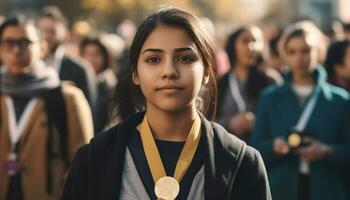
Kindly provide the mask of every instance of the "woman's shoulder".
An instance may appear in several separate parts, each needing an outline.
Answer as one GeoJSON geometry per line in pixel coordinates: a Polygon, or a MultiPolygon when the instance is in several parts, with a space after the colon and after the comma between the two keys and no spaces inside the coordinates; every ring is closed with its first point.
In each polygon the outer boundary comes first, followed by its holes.
{"type": "Polygon", "coordinates": [[[97,134],[96,135],[95,137],[91,139],[88,145],[91,146],[93,145],[98,146],[103,146],[112,144],[117,138],[121,133],[120,134],[119,128],[121,125],[122,124],[117,124],[108,129],[97,134]]]}
{"type": "Polygon", "coordinates": [[[225,171],[225,169],[234,170],[233,173],[237,170],[237,174],[236,181],[240,188],[256,188],[263,196],[268,197],[270,196],[269,187],[265,165],[261,155],[258,150],[248,145],[243,141],[238,138],[230,133],[227,132],[224,128],[217,124],[213,122],[214,137],[217,137],[215,144],[215,150],[217,154],[221,154],[217,158],[217,167],[225,171]]]}
{"type": "Polygon", "coordinates": [[[68,100],[79,100],[85,97],[82,91],[71,82],[69,81],[62,81],[61,87],[62,89],[62,93],[64,97],[68,100]]]}
{"type": "Polygon", "coordinates": [[[144,114],[144,112],[140,112],[142,113],[137,113],[132,115],[128,118],[111,127],[104,131],[99,133],[92,139],[91,140],[89,144],[91,146],[96,146],[102,148],[107,148],[112,145],[127,145],[125,144],[132,131],[136,129],[137,125],[142,121],[144,114]]]}
{"type": "Polygon", "coordinates": [[[230,155],[231,155],[233,159],[236,159],[242,154],[244,161],[252,164],[256,161],[256,157],[261,155],[260,154],[255,148],[254,148],[248,145],[242,140],[237,137],[233,134],[228,132],[225,128],[218,124],[214,122],[211,122],[214,132],[214,137],[216,141],[213,142],[217,144],[217,147],[221,147],[226,152],[230,155]]]}

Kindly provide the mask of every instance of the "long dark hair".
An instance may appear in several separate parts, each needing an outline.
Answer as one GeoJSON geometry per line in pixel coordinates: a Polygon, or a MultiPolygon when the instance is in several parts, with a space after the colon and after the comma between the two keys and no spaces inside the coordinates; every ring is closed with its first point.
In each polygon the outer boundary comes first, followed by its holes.
{"type": "MultiPolygon", "coordinates": [[[[255,65],[250,67],[249,70],[249,76],[248,76],[246,89],[247,93],[247,97],[253,101],[253,103],[257,100],[260,94],[260,91],[265,87],[270,84],[269,80],[267,80],[267,78],[259,67],[259,66],[263,61],[262,55],[258,53],[257,61],[255,65]]],[[[225,50],[228,56],[230,63],[230,68],[231,70],[227,73],[231,73],[237,62],[237,51],[235,47],[237,41],[240,35],[245,32],[250,32],[252,28],[244,26],[237,29],[230,34],[228,38],[226,43],[225,50]]]]}
{"type": "Polygon", "coordinates": [[[225,49],[226,52],[230,62],[230,65],[231,71],[235,65],[237,61],[236,51],[235,47],[237,40],[242,33],[249,31],[250,30],[246,27],[241,27],[231,33],[228,37],[226,44],[225,49]]]}
{"type": "Polygon", "coordinates": [[[336,64],[343,64],[344,62],[346,51],[349,46],[350,48],[350,40],[343,40],[341,41],[337,41],[330,45],[327,52],[326,59],[324,64],[328,74],[329,78],[331,79],[335,78],[335,69],[334,69],[336,64]]]}
{"type": "Polygon", "coordinates": [[[129,57],[129,66],[119,74],[120,81],[116,89],[115,100],[116,113],[120,115],[123,120],[135,112],[137,112],[145,110],[145,98],[142,93],[140,87],[132,83],[132,73],[137,71],[137,64],[142,46],[149,35],[160,25],[173,26],[182,28],[186,31],[196,44],[197,48],[198,48],[202,58],[204,66],[209,73],[209,84],[203,85],[197,98],[196,103],[198,110],[208,117],[214,118],[216,111],[216,90],[217,90],[215,77],[213,69],[215,62],[215,54],[211,41],[204,30],[198,18],[191,14],[183,10],[177,8],[168,7],[159,10],[148,17],[147,17],[139,27],[130,48],[129,57]]]}

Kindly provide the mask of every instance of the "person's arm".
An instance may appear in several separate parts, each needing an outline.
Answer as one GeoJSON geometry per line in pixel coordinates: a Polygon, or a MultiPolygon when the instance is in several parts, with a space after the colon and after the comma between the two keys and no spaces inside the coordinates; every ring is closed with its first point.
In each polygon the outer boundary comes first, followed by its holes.
{"type": "Polygon", "coordinates": [[[89,192],[88,181],[89,181],[88,176],[88,145],[85,145],[78,149],[78,150],[73,160],[67,179],[65,184],[64,189],[62,200],[79,200],[88,199],[89,192]]]}
{"type": "Polygon", "coordinates": [[[338,137],[338,138],[336,142],[332,143],[326,143],[326,145],[330,148],[330,152],[328,155],[321,159],[321,162],[331,167],[344,168],[345,166],[349,166],[350,162],[350,101],[347,101],[345,105],[342,113],[339,113],[340,118],[339,116],[340,122],[339,120],[340,128],[338,132],[337,131],[338,137]]]}
{"type": "Polygon", "coordinates": [[[93,131],[94,131],[93,127],[92,116],[90,108],[86,99],[80,90],[74,86],[67,85],[61,89],[65,90],[64,91],[66,100],[67,118],[68,138],[68,151],[69,161],[72,160],[75,153],[79,147],[89,142],[93,135],[93,131]]]}
{"type": "Polygon", "coordinates": [[[270,127],[273,119],[271,115],[270,109],[272,108],[271,101],[269,96],[263,93],[258,103],[257,109],[255,117],[255,122],[251,136],[250,140],[250,144],[258,150],[261,154],[267,166],[270,167],[281,159],[287,155],[277,154],[274,150],[274,144],[275,138],[273,138],[271,134],[272,128],[270,127]]]}

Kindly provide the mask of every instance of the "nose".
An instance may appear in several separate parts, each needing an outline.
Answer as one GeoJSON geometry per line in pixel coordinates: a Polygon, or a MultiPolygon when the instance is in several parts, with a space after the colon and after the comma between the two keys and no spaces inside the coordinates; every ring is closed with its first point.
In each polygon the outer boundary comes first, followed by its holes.
{"type": "Polygon", "coordinates": [[[12,47],[12,51],[17,55],[19,55],[23,53],[24,51],[22,47],[19,46],[21,45],[15,45],[12,47]]]}
{"type": "Polygon", "coordinates": [[[177,79],[179,75],[178,71],[177,70],[176,63],[173,61],[169,59],[169,61],[165,62],[165,63],[162,70],[162,79],[177,79]]]}

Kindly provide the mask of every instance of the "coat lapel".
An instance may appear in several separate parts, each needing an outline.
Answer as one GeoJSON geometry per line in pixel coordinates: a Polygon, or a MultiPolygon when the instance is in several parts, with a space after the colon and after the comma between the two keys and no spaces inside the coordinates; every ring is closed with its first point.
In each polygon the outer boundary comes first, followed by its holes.
{"type": "Polygon", "coordinates": [[[90,153],[94,156],[94,160],[97,160],[97,163],[93,164],[92,174],[94,182],[97,183],[89,190],[94,192],[92,193],[93,199],[115,200],[119,198],[120,194],[120,190],[122,182],[122,175],[125,159],[125,153],[128,139],[131,128],[135,128],[138,123],[142,120],[143,114],[138,114],[134,119],[128,120],[124,123],[116,127],[111,133],[107,133],[115,136],[112,140],[108,141],[101,146],[95,146],[94,148],[90,149],[90,153]]]}
{"type": "MultiPolygon", "coordinates": [[[[237,166],[237,161],[238,155],[233,155],[228,153],[229,150],[225,149],[227,145],[233,145],[231,144],[225,144],[222,137],[228,137],[227,132],[223,133],[225,135],[220,135],[219,133],[215,133],[215,130],[210,122],[203,118],[202,122],[203,122],[204,133],[204,137],[206,137],[205,162],[205,199],[213,200],[222,199],[227,199],[231,190],[229,187],[232,179],[233,172],[237,166]],[[236,158],[232,158],[232,156],[236,156],[236,158]]],[[[236,143],[240,144],[233,148],[233,149],[240,148],[241,143],[236,143]]]]}
{"type": "MultiPolygon", "coordinates": [[[[35,121],[39,119],[39,116],[43,114],[43,111],[45,114],[44,103],[43,99],[40,98],[39,97],[35,103],[33,111],[30,114],[27,121],[25,123],[24,127],[22,131],[21,139],[23,143],[25,143],[24,140],[25,140],[29,137],[29,133],[35,124],[35,121]]],[[[48,123],[45,121],[41,123],[48,123]]]]}

